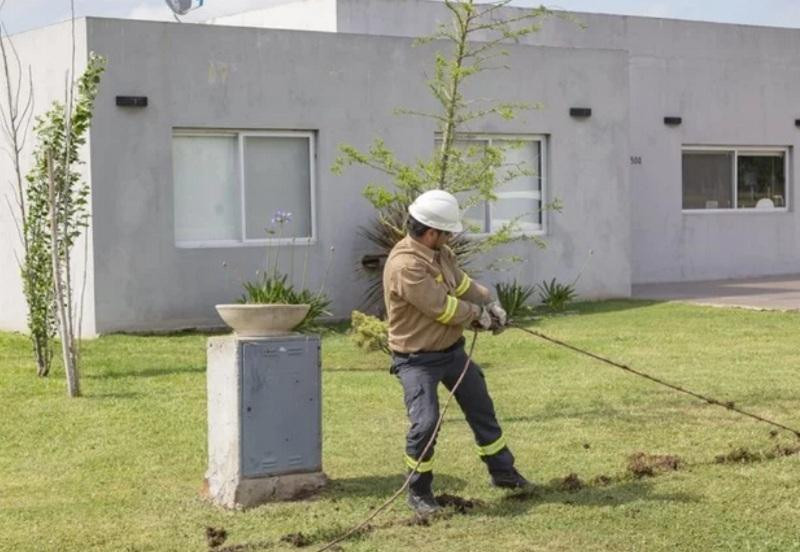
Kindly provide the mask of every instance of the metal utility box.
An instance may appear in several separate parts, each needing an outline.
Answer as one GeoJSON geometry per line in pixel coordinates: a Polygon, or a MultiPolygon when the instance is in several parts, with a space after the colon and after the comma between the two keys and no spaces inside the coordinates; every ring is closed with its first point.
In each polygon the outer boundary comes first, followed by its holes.
{"type": "Polygon", "coordinates": [[[321,467],[321,408],[320,343],[318,338],[296,337],[253,341],[240,341],[242,363],[241,412],[242,429],[241,450],[242,473],[243,477],[257,477],[307,471],[319,471],[321,467]]]}
{"type": "Polygon", "coordinates": [[[325,483],[321,458],[321,370],[320,341],[318,336],[297,335],[263,338],[239,338],[235,335],[210,338],[208,342],[208,416],[209,468],[207,474],[208,494],[214,501],[227,507],[247,507],[273,500],[290,499],[317,489],[325,483]]]}

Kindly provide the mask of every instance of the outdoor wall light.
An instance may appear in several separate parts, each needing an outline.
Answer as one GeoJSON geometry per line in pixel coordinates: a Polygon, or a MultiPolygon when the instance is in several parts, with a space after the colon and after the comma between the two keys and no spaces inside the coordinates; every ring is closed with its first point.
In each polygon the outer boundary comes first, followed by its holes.
{"type": "Polygon", "coordinates": [[[800,127],[800,119],[795,119],[795,125],[798,127],[800,127]]]}
{"type": "Polygon", "coordinates": [[[148,104],[148,100],[147,96],[116,96],[116,105],[123,107],[146,107],[148,104]]]}
{"type": "Polygon", "coordinates": [[[570,110],[570,116],[577,118],[587,118],[591,116],[592,112],[591,108],[583,107],[571,107],[570,110]]]}
{"type": "Polygon", "coordinates": [[[362,267],[370,271],[375,271],[381,269],[382,261],[386,259],[386,255],[377,254],[373,255],[364,255],[361,260],[362,267]]]}
{"type": "Polygon", "coordinates": [[[664,117],[664,124],[672,126],[676,126],[681,124],[682,123],[682,119],[681,117],[671,116],[666,116],[668,117],[664,117]]]}

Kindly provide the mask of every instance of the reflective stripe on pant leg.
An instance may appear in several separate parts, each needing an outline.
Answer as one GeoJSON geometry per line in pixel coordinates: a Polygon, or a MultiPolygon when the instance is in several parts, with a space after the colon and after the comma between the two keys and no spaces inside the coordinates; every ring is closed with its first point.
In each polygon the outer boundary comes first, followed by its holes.
{"type": "Polygon", "coordinates": [[[407,455],[405,455],[405,463],[408,468],[412,470],[416,467],[416,471],[420,473],[430,472],[433,468],[433,460],[432,458],[426,461],[419,462],[419,466],[417,468],[417,462],[418,461],[407,455]]]}
{"type": "Polygon", "coordinates": [[[479,456],[491,456],[499,452],[508,445],[507,444],[505,437],[501,435],[502,436],[493,442],[483,446],[477,446],[479,456]]]}

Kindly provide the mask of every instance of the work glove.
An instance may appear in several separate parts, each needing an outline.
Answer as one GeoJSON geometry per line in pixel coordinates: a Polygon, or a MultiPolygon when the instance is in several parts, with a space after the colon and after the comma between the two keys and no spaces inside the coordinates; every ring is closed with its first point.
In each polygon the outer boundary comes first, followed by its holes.
{"type": "Polygon", "coordinates": [[[507,313],[502,307],[499,301],[493,301],[486,306],[490,313],[490,314],[497,323],[500,328],[504,328],[508,321],[507,313]]]}
{"type": "Polygon", "coordinates": [[[480,307],[480,313],[479,317],[472,321],[472,327],[480,330],[491,330],[494,323],[495,323],[489,310],[485,307],[480,307]]]}

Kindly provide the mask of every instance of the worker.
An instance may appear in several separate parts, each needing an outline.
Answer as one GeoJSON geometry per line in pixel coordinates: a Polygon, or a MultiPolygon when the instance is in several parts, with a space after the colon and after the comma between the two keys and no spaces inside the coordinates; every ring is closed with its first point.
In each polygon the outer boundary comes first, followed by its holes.
{"type": "MultiPolygon", "coordinates": [[[[409,208],[408,233],[391,251],[384,267],[383,285],[388,321],[388,341],[392,354],[392,373],[398,377],[403,387],[405,405],[410,423],[405,450],[405,464],[410,470],[417,469],[409,481],[408,504],[418,515],[427,516],[440,509],[432,492],[434,446],[421,456],[434,431],[439,415],[437,389],[440,382],[450,391],[467,363],[463,333],[465,326],[483,330],[501,331],[506,322],[506,313],[497,301],[492,301],[489,290],[472,279],[458,267],[456,257],[447,244],[452,235],[463,231],[457,199],[444,190],[432,190],[419,195],[409,208]]],[[[502,488],[519,489],[531,485],[514,467],[514,459],[498,422],[481,367],[471,360],[466,374],[454,395],[475,437],[480,458],[486,463],[492,485],[502,488]]]]}

